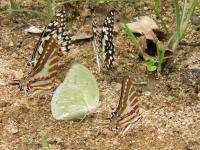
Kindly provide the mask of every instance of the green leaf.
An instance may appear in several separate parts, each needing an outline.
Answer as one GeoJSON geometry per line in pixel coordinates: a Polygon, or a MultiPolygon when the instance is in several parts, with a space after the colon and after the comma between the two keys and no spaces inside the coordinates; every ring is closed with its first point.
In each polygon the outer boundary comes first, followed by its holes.
{"type": "Polygon", "coordinates": [[[151,72],[156,71],[157,67],[158,66],[155,66],[147,65],[147,70],[151,72]]]}
{"type": "Polygon", "coordinates": [[[166,99],[169,103],[170,102],[175,98],[172,96],[167,96],[166,99]]]}
{"type": "Polygon", "coordinates": [[[51,104],[51,108],[53,117],[58,120],[63,120],[80,119],[84,118],[86,115],[92,112],[97,109],[99,100],[99,90],[96,81],[94,77],[87,68],[82,65],[78,64],[74,64],[67,74],[64,81],[63,82],[56,90],[53,96],[51,104]]]}

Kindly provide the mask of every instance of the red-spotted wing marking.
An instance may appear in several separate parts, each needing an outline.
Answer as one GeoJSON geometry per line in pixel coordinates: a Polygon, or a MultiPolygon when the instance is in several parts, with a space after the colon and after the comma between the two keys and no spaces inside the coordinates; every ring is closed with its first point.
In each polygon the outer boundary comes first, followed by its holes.
{"type": "Polygon", "coordinates": [[[103,59],[103,60],[105,64],[108,69],[111,69],[113,65],[115,49],[114,50],[113,39],[113,35],[114,21],[114,17],[115,11],[113,10],[111,10],[106,17],[104,23],[103,23],[101,31],[98,31],[97,23],[96,22],[95,17],[95,13],[92,14],[94,14],[93,17],[93,39],[94,39],[93,43],[94,47],[96,50],[101,60],[103,59]]]}
{"type": "Polygon", "coordinates": [[[117,108],[116,111],[111,114],[110,123],[110,128],[113,129],[123,128],[122,133],[122,135],[124,135],[134,122],[138,121],[141,117],[139,114],[139,113],[138,96],[135,90],[133,85],[133,81],[128,78],[125,78],[122,83],[121,94],[120,100],[117,108]]]}
{"type": "Polygon", "coordinates": [[[67,31],[66,26],[67,21],[66,18],[66,13],[63,9],[56,14],[55,19],[50,22],[49,24],[44,30],[40,37],[38,42],[37,42],[36,46],[32,55],[31,61],[28,63],[30,64],[34,67],[37,63],[39,59],[43,52],[44,48],[45,42],[49,40],[49,38],[53,37],[53,38],[58,40],[58,43],[60,48],[59,49],[61,53],[59,54],[62,54],[68,51],[69,51],[70,47],[71,41],[70,37],[67,36],[66,29],[67,31]]]}
{"type": "Polygon", "coordinates": [[[41,91],[48,90],[52,89],[54,87],[55,77],[56,73],[57,75],[59,65],[58,64],[58,58],[59,60],[58,52],[60,47],[59,43],[60,42],[52,37],[50,37],[49,40],[44,43],[44,49],[36,65],[33,69],[29,74],[28,76],[24,78],[19,82],[19,86],[20,90],[25,90],[33,95],[41,91]]]}

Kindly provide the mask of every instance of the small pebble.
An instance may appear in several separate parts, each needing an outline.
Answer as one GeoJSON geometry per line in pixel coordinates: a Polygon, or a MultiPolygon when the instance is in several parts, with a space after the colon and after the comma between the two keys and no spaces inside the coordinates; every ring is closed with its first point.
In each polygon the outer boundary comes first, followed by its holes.
{"type": "Polygon", "coordinates": [[[145,92],[144,93],[145,96],[150,96],[151,94],[151,92],[149,91],[147,91],[145,92]]]}
{"type": "Polygon", "coordinates": [[[200,101],[200,93],[198,93],[198,98],[200,101]]]}
{"type": "Polygon", "coordinates": [[[19,132],[19,128],[17,126],[16,122],[15,122],[11,120],[7,126],[7,131],[12,134],[15,134],[19,132]]]}
{"type": "Polygon", "coordinates": [[[12,47],[14,46],[14,43],[11,41],[10,40],[9,46],[12,47]]]}
{"type": "Polygon", "coordinates": [[[200,16],[193,16],[191,19],[192,24],[195,25],[200,25],[200,16]]]}
{"type": "Polygon", "coordinates": [[[148,7],[144,7],[144,10],[148,10],[148,7]]]}

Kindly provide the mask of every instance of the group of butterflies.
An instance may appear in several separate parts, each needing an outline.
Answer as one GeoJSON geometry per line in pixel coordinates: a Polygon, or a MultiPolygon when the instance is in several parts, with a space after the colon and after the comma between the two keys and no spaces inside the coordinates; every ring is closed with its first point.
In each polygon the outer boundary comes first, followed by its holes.
{"type": "MultiPolygon", "coordinates": [[[[44,30],[41,35],[37,43],[32,56],[31,61],[28,63],[33,67],[31,72],[25,77],[20,80],[16,80],[11,85],[18,85],[20,90],[24,90],[29,93],[33,95],[39,92],[48,90],[52,89],[55,85],[56,74],[58,73],[59,61],[60,57],[70,50],[71,42],[71,38],[67,35],[67,31],[66,24],[67,23],[66,14],[65,10],[60,10],[55,16],[55,17],[44,30]]],[[[133,85],[133,81],[128,78],[125,78],[122,83],[121,95],[119,103],[117,108],[115,112],[113,112],[110,118],[110,128],[113,129],[122,128],[122,135],[129,129],[132,124],[140,118],[139,111],[137,95],[133,85]]],[[[113,65],[114,57],[115,52],[113,42],[113,37],[114,19],[115,11],[111,10],[107,15],[103,24],[101,28],[98,27],[95,17],[95,12],[93,12],[92,30],[93,32],[93,44],[94,48],[97,53],[97,60],[103,62],[107,69],[111,69],[113,65]]]]}

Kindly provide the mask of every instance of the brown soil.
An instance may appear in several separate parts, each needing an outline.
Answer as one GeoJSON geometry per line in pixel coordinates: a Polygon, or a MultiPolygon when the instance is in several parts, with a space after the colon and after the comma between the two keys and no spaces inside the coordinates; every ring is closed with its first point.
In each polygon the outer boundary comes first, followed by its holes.
{"type": "MultiPolygon", "coordinates": [[[[40,149],[46,146],[53,150],[58,149],[175,149],[196,150],[200,149],[200,99],[199,95],[200,71],[200,52],[199,47],[183,46],[179,46],[176,55],[175,62],[159,76],[147,72],[142,61],[138,60],[136,50],[127,36],[120,30],[115,37],[114,43],[116,47],[116,60],[114,66],[113,72],[104,71],[98,74],[91,43],[89,42],[83,42],[75,46],[64,59],[64,63],[67,69],[74,63],[79,63],[83,64],[92,71],[96,78],[100,89],[101,106],[97,113],[88,116],[80,122],[76,121],[57,121],[52,117],[50,106],[51,96],[47,95],[43,96],[36,96],[31,98],[23,92],[21,92],[15,87],[0,87],[0,149],[40,149]],[[118,136],[119,131],[110,131],[108,127],[110,123],[106,119],[117,105],[119,98],[121,83],[123,76],[128,76],[136,82],[147,82],[147,86],[138,86],[137,88],[141,93],[141,110],[142,120],[135,124],[131,130],[123,137],[118,136]],[[168,100],[169,96],[174,98],[170,101],[168,100]]],[[[24,29],[28,28],[30,24],[43,28],[49,21],[33,14],[21,13],[16,14],[4,14],[0,15],[0,76],[1,82],[11,81],[14,79],[19,79],[26,75],[30,69],[26,64],[30,58],[38,37],[24,32],[24,29]]],[[[140,15],[148,15],[153,17],[152,4],[145,3],[122,3],[120,4],[113,4],[117,7],[124,8],[124,12],[127,22],[133,21],[133,18],[140,15]]],[[[165,3],[163,18],[168,22],[170,31],[173,31],[175,26],[173,19],[175,13],[172,8],[172,3],[165,3]]],[[[193,30],[191,25],[184,40],[188,43],[192,43],[199,42],[200,36],[200,32],[193,30]]],[[[7,2],[3,1],[0,4],[0,9],[4,11],[7,7],[7,2]]],[[[196,14],[200,14],[200,10],[196,10],[196,14]]],[[[83,29],[88,27],[88,25],[83,25],[83,29]]]]}

